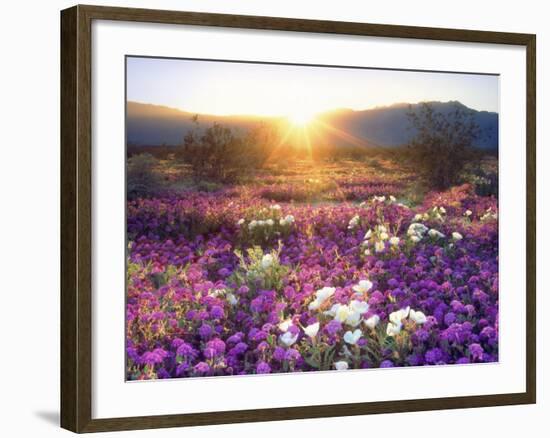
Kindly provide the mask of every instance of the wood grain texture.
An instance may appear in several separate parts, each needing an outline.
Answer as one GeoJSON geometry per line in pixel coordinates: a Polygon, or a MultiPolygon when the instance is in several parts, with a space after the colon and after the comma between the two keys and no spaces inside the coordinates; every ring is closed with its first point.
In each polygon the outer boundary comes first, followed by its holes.
{"type": "Polygon", "coordinates": [[[536,403],[536,36],[532,34],[526,44],[526,73],[527,81],[526,98],[527,102],[526,109],[526,167],[527,180],[526,215],[527,232],[526,241],[526,312],[527,316],[526,325],[526,344],[527,352],[526,387],[531,403],[536,403]]]}
{"type": "Polygon", "coordinates": [[[77,54],[76,45],[77,41],[76,28],[76,7],[63,12],[61,19],[61,99],[60,103],[61,113],[61,227],[60,231],[61,241],[60,253],[61,257],[61,307],[60,372],[61,392],[60,396],[61,422],[62,427],[72,430],[77,429],[76,414],[76,407],[78,403],[77,372],[77,362],[76,353],[78,349],[76,337],[78,332],[76,298],[76,277],[77,273],[75,262],[77,256],[76,243],[76,134],[77,121],[76,114],[76,64],[77,54]]]}
{"type": "Polygon", "coordinates": [[[265,17],[89,6],[76,6],[61,12],[61,426],[76,432],[88,432],[282,420],[476,407],[536,403],[536,283],[536,149],[536,96],[536,40],[534,35],[526,34],[418,27],[265,17]],[[92,419],[92,222],[91,218],[92,186],[91,101],[91,22],[100,19],[112,20],[320,33],[516,45],[525,46],[527,55],[527,136],[526,140],[527,154],[527,281],[526,288],[527,310],[527,350],[526,389],[525,393],[314,406],[223,412],[102,419],[92,419]]]}

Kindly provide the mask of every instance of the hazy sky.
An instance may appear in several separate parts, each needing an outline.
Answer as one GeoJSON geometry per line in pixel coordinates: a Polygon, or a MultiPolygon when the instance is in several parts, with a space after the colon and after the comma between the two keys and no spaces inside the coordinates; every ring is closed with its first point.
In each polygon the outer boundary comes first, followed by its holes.
{"type": "Polygon", "coordinates": [[[277,115],[284,116],[295,113],[315,113],[335,108],[366,109],[400,102],[415,103],[422,101],[442,101],[457,100],[474,109],[498,112],[498,76],[467,74],[415,72],[388,70],[337,68],[223,62],[129,57],[127,61],[127,100],[168,106],[192,112],[222,115],[235,114],[277,115]]]}

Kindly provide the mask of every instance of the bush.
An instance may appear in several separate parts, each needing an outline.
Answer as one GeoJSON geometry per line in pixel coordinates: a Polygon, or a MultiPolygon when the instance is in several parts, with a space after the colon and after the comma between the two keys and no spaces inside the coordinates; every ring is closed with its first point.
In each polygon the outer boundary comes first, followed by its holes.
{"type": "Polygon", "coordinates": [[[482,168],[477,168],[468,173],[464,178],[465,181],[473,185],[476,194],[480,196],[493,196],[498,197],[498,174],[495,172],[487,171],[482,168]]]}
{"type": "Polygon", "coordinates": [[[221,182],[233,182],[253,169],[262,165],[267,155],[266,150],[265,138],[263,138],[261,128],[251,130],[245,134],[241,134],[225,126],[216,123],[205,129],[201,129],[197,117],[194,117],[195,129],[187,133],[184,139],[184,143],[178,155],[181,160],[190,165],[194,179],[198,181],[205,180],[221,182]]]}
{"type": "Polygon", "coordinates": [[[148,196],[156,193],[162,187],[162,180],[161,175],[155,170],[158,164],[157,160],[151,155],[146,153],[131,156],[127,161],[127,194],[128,198],[148,196]]]}
{"type": "Polygon", "coordinates": [[[473,142],[478,133],[479,129],[473,118],[473,112],[457,104],[452,111],[446,113],[436,112],[431,104],[423,103],[418,111],[408,113],[409,121],[417,133],[409,145],[412,160],[428,185],[439,190],[445,189],[457,183],[464,167],[471,158],[473,142]]]}

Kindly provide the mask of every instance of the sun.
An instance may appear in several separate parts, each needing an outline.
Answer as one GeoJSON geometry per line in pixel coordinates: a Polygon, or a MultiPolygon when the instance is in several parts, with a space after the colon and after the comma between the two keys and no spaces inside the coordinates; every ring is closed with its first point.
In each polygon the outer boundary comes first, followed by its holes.
{"type": "Polygon", "coordinates": [[[308,111],[310,110],[295,108],[292,112],[288,113],[287,117],[290,123],[296,126],[304,127],[312,122],[316,114],[312,111],[308,111]]]}

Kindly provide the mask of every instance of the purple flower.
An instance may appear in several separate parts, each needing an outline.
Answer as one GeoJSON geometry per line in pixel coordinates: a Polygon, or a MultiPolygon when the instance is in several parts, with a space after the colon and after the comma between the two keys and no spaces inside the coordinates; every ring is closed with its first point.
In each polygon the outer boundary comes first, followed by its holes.
{"type": "Polygon", "coordinates": [[[205,362],[199,362],[194,366],[194,370],[198,373],[201,374],[205,374],[209,372],[210,370],[210,366],[205,362]]]}
{"type": "Polygon", "coordinates": [[[141,357],[141,362],[144,364],[153,366],[156,364],[162,363],[164,359],[167,355],[167,352],[162,349],[158,348],[150,352],[145,352],[141,357]]]}
{"type": "Polygon", "coordinates": [[[442,350],[438,348],[434,348],[429,350],[425,353],[425,361],[429,364],[437,364],[442,360],[443,356],[442,350]]]}
{"type": "Polygon", "coordinates": [[[223,318],[224,314],[224,311],[222,307],[217,305],[213,305],[210,311],[210,317],[214,319],[219,319],[223,318]]]}
{"type": "Polygon", "coordinates": [[[198,330],[198,332],[201,338],[203,339],[207,339],[211,336],[213,331],[211,326],[205,323],[203,323],[198,330]]]}
{"type": "Polygon", "coordinates": [[[248,345],[247,344],[243,342],[238,342],[229,352],[229,354],[233,356],[239,355],[243,353],[248,349],[248,345]]]}
{"type": "Polygon", "coordinates": [[[196,356],[196,352],[194,348],[190,345],[183,341],[182,341],[178,343],[178,346],[176,352],[177,355],[183,357],[190,357],[192,358],[196,356]]]}
{"type": "Polygon", "coordinates": [[[285,356],[285,360],[290,361],[296,361],[300,359],[301,357],[301,355],[296,349],[290,348],[286,351],[285,356]]]}
{"type": "Polygon", "coordinates": [[[226,348],[225,344],[222,340],[218,338],[215,338],[207,342],[207,348],[209,348],[213,350],[214,351],[214,355],[220,355],[224,353],[226,348]]]}
{"type": "Polygon", "coordinates": [[[257,374],[267,374],[271,372],[271,368],[268,363],[264,362],[265,361],[261,361],[257,364],[256,369],[257,374]]]}
{"type": "Polygon", "coordinates": [[[335,320],[331,320],[325,327],[326,332],[331,336],[335,336],[338,332],[342,330],[342,325],[339,321],[335,320]]]}
{"type": "Polygon", "coordinates": [[[450,312],[446,314],[444,318],[444,321],[447,326],[449,326],[456,321],[456,317],[455,313],[451,312],[450,312]]]}
{"type": "Polygon", "coordinates": [[[240,342],[244,338],[244,334],[242,332],[238,332],[227,338],[227,343],[230,344],[235,344],[240,342]]]}
{"type": "Polygon", "coordinates": [[[473,360],[482,360],[483,358],[484,350],[480,345],[476,343],[473,343],[468,346],[468,350],[473,360]]]}
{"type": "Polygon", "coordinates": [[[284,348],[280,347],[276,347],[273,353],[273,357],[277,360],[281,362],[286,359],[285,358],[286,354],[286,350],[284,348]]]}

